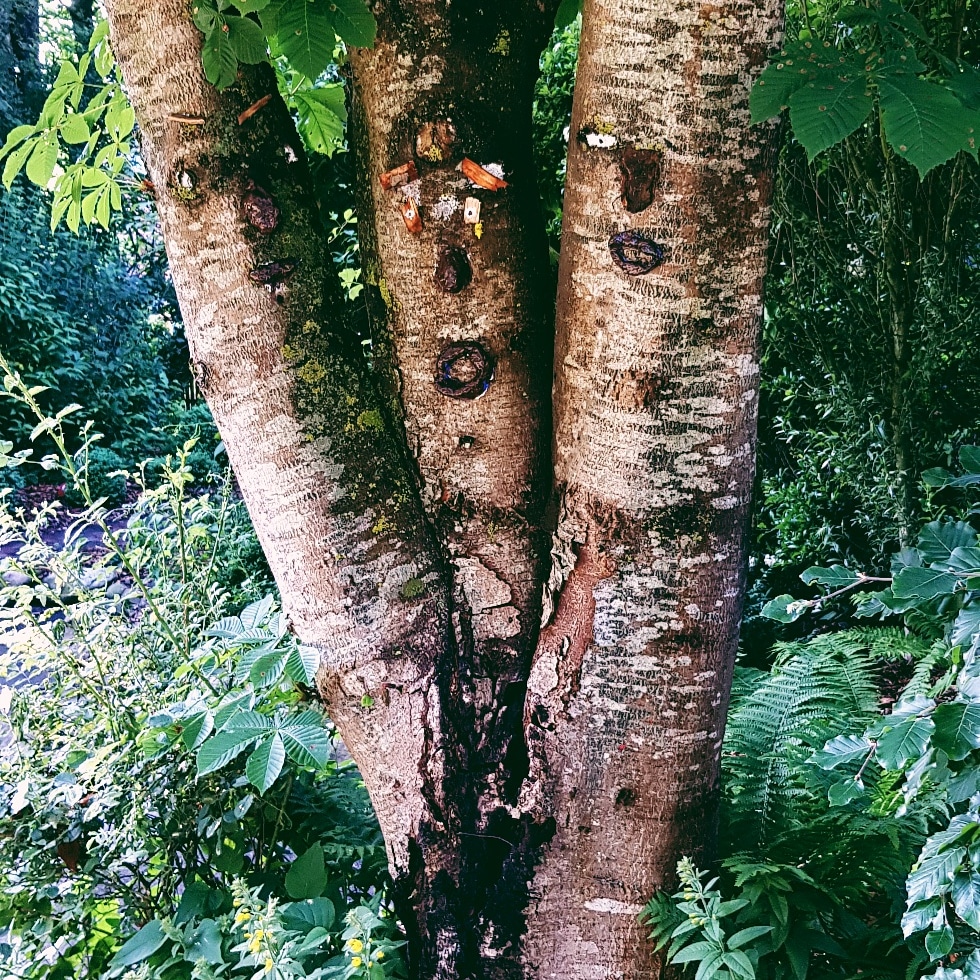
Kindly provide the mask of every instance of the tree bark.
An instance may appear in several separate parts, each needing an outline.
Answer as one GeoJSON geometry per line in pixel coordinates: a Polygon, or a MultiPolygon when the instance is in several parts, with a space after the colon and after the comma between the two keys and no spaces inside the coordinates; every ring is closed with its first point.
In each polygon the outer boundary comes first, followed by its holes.
{"type": "MultiPolygon", "coordinates": [[[[374,50],[353,52],[353,137],[362,181],[359,226],[372,312],[373,370],[344,319],[298,138],[268,69],[247,69],[231,89],[218,95],[202,77],[199,37],[181,0],[107,0],[113,43],[137,115],[198,383],[214,414],[294,630],[323,655],[318,688],[364,776],[385,835],[412,975],[427,978],[645,977],[654,969],[635,915],[683,852],[703,854],[710,839],[718,756],[741,601],[744,521],[751,478],[757,366],[754,347],[766,237],[768,133],[747,133],[747,87],[776,38],[775,10],[747,3],[626,6],[603,0],[588,4],[573,132],[584,132],[571,154],[559,305],[554,474],[548,452],[552,366],[546,246],[530,160],[531,86],[554,6],[521,0],[484,5],[384,0],[374,4],[380,33],[374,50]],[[648,234],[665,247],[665,263],[645,276],[629,276],[612,263],[608,237],[623,230],[648,234]],[[244,200],[255,193],[272,198],[282,214],[271,235],[250,226],[244,200]],[[588,134],[616,137],[609,149],[589,147],[588,134]],[[238,115],[267,95],[271,101],[241,124],[238,115]],[[408,188],[389,173],[409,164],[408,188]],[[463,217],[479,201],[479,227],[463,217]]],[[[638,257],[628,242],[617,254],[626,267],[638,257]]]]}

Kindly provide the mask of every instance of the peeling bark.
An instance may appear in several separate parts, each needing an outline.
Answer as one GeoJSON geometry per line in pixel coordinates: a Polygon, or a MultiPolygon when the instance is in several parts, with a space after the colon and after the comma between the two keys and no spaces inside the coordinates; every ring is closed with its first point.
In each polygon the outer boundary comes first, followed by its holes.
{"type": "Polygon", "coordinates": [[[549,451],[552,357],[546,246],[530,160],[530,101],[538,56],[555,4],[507,0],[494,4],[378,0],[376,48],[352,53],[352,136],[362,180],[359,225],[371,309],[375,369],[369,370],[342,311],[298,138],[268,69],[248,69],[220,96],[202,77],[199,37],[181,0],[107,0],[113,43],[137,114],[199,386],[212,407],[294,630],[323,654],[318,690],[363,773],[383,829],[413,977],[431,978],[647,977],[655,970],[636,915],[682,852],[698,854],[710,838],[719,749],[741,602],[744,524],[752,473],[757,373],[755,345],[767,219],[767,135],[747,132],[747,87],[778,33],[773,3],[587,4],[567,196],[560,290],[553,463],[549,451]]]}

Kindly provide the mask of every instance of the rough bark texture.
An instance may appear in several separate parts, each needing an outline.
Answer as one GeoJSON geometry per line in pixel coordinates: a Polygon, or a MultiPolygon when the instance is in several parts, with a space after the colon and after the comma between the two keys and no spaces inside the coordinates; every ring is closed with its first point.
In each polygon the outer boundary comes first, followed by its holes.
{"type": "Polygon", "coordinates": [[[213,410],[295,631],[323,653],[319,692],[362,770],[384,831],[413,976],[426,978],[643,977],[652,970],[636,914],[682,851],[698,853],[709,827],[742,584],[742,534],[751,479],[758,321],[768,188],[761,136],[747,134],[747,85],[775,39],[776,14],[752,3],[625,4],[608,0],[588,5],[573,132],[583,132],[571,155],[563,254],[553,476],[549,462],[551,357],[545,243],[534,190],[529,133],[531,86],[555,4],[516,0],[489,4],[384,0],[373,5],[380,27],[376,48],[353,53],[353,135],[362,181],[359,227],[371,300],[375,371],[368,371],[356,334],[344,325],[298,139],[267,69],[251,69],[219,96],[202,77],[199,37],[181,0],[108,0],[113,42],[138,117],[198,382],[213,410]],[[281,218],[270,231],[253,212],[255,195],[275,200],[281,218]],[[267,105],[240,125],[238,113],[270,94],[267,105]]]}
{"type": "Polygon", "coordinates": [[[525,955],[539,977],[642,977],[656,970],[636,916],[652,891],[668,885],[680,855],[701,855],[713,836],[721,742],[742,604],[744,537],[752,484],[758,376],[756,344],[767,241],[771,132],[749,129],[748,88],[778,39],[780,4],[737,0],[731,2],[586,0],[572,123],[559,281],[555,400],[555,477],[560,509],[551,586],[559,592],[555,617],[542,636],[529,683],[528,711],[533,757],[528,793],[549,795],[557,829],[534,878],[525,955]]]}

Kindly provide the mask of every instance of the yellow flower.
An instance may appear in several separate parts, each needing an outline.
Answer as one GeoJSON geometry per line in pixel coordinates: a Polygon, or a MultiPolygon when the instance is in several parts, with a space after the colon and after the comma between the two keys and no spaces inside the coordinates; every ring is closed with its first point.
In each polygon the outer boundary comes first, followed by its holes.
{"type": "Polygon", "coordinates": [[[376,951],[374,955],[376,960],[380,960],[384,958],[384,954],[383,951],[379,950],[377,951],[376,951]]]}
{"type": "Polygon", "coordinates": [[[238,925],[248,921],[251,917],[251,912],[246,909],[240,909],[236,915],[235,920],[235,924],[238,925]]]}
{"type": "Polygon", "coordinates": [[[358,956],[354,956],[351,961],[351,965],[355,968],[359,968],[362,964],[362,959],[358,956]]]}
{"type": "Polygon", "coordinates": [[[350,952],[355,954],[360,953],[363,949],[363,942],[356,938],[352,938],[347,943],[347,947],[350,952]]]}
{"type": "Polygon", "coordinates": [[[271,973],[273,969],[274,965],[273,959],[268,955],[265,960],[264,967],[266,973],[271,973]]]}
{"type": "Polygon", "coordinates": [[[253,954],[257,954],[261,948],[261,942],[260,938],[256,935],[250,942],[248,947],[250,952],[253,954]]]}

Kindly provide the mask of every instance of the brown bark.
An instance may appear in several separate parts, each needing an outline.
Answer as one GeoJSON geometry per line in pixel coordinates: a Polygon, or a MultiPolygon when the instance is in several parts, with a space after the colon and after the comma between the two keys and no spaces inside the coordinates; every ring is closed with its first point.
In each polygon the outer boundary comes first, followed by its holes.
{"type": "MultiPolygon", "coordinates": [[[[618,150],[575,145],[571,156],[559,312],[554,477],[549,462],[551,350],[545,243],[530,163],[530,90],[553,5],[517,0],[485,5],[385,0],[374,5],[380,28],[376,48],[352,53],[354,141],[362,180],[359,228],[371,298],[375,370],[369,371],[341,313],[297,138],[269,71],[249,70],[220,96],[202,78],[199,39],[180,0],[109,0],[113,42],[138,117],[197,378],[217,420],[295,632],[323,653],[318,689],[363,773],[384,831],[414,977],[649,976],[651,966],[636,914],[682,851],[699,853],[709,836],[719,748],[741,599],[744,519],[751,478],[756,374],[754,347],[766,229],[766,137],[747,134],[747,85],[775,39],[776,15],[742,0],[622,9],[612,0],[589,4],[573,130],[615,135],[618,150]],[[609,236],[624,231],[652,235],[668,249],[661,270],[628,277],[611,259],[609,236]],[[257,187],[275,198],[282,220],[270,235],[252,227],[244,201],[257,187]],[[479,200],[481,233],[460,214],[467,197],[479,200]],[[268,94],[267,106],[240,125],[238,113],[268,94]]],[[[645,261],[630,238],[620,240],[620,265],[645,261]]]]}

